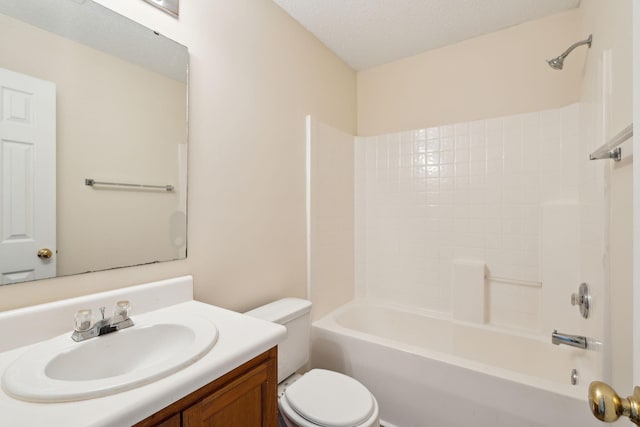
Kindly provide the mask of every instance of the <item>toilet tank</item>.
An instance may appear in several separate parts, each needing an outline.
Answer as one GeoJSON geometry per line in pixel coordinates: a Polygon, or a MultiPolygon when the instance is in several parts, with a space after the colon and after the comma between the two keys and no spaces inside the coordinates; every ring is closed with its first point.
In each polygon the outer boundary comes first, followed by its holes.
{"type": "Polygon", "coordinates": [[[311,301],[297,298],[285,298],[256,308],[244,314],[268,321],[284,325],[287,329],[287,338],[278,345],[278,383],[297,371],[305,365],[309,359],[310,335],[310,317],[311,301]]]}

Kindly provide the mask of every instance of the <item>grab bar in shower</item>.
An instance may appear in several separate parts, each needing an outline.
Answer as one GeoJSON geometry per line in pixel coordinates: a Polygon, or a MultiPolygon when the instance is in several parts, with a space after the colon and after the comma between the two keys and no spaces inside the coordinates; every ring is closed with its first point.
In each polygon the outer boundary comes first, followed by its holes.
{"type": "Polygon", "coordinates": [[[499,283],[504,284],[531,287],[541,288],[543,282],[518,279],[514,279],[505,277],[487,276],[486,279],[491,282],[499,283]]]}
{"type": "Polygon", "coordinates": [[[613,137],[605,144],[592,153],[590,155],[590,160],[607,159],[612,159],[615,161],[620,161],[622,156],[622,149],[618,146],[633,136],[633,124],[631,124],[613,137]]]}
{"type": "Polygon", "coordinates": [[[157,189],[164,190],[168,192],[174,191],[174,186],[170,185],[157,185],[137,184],[125,183],[109,182],[105,182],[97,181],[91,178],[85,178],[85,185],[93,187],[95,185],[101,185],[112,186],[125,187],[135,189],[157,189]]]}

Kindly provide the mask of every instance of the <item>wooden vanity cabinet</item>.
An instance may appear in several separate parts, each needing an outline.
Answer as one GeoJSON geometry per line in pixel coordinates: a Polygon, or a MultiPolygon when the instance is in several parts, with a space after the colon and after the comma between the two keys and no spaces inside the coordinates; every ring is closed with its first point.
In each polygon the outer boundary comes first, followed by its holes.
{"type": "Polygon", "coordinates": [[[134,427],[257,427],[277,427],[277,347],[274,347],[178,401],[138,423],[134,427]]]}

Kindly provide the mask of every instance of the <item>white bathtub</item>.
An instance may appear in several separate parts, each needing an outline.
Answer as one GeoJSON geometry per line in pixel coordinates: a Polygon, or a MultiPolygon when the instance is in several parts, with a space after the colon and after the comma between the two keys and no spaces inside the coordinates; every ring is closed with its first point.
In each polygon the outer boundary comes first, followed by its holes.
{"type": "Polygon", "coordinates": [[[343,306],[312,325],[312,366],[335,370],[353,376],[365,384],[377,398],[385,426],[412,427],[460,427],[464,426],[485,427],[585,427],[602,425],[591,414],[586,401],[586,390],[601,359],[599,353],[550,344],[550,337],[509,333],[491,327],[457,323],[445,318],[374,302],[359,301],[343,306]],[[570,384],[571,368],[578,368],[579,380],[576,386],[570,384]]]}

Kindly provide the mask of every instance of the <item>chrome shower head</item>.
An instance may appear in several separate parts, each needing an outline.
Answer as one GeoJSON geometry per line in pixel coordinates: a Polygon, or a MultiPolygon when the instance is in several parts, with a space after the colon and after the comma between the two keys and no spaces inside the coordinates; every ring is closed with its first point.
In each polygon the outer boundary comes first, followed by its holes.
{"type": "Polygon", "coordinates": [[[561,70],[563,69],[563,65],[564,59],[563,57],[557,57],[546,61],[550,67],[556,70],[561,70]]]}
{"type": "Polygon", "coordinates": [[[585,40],[577,42],[572,45],[564,52],[559,56],[555,58],[546,61],[550,67],[556,70],[563,70],[563,66],[564,60],[576,47],[587,44],[590,49],[592,42],[592,35],[588,35],[590,36],[585,40]]]}

